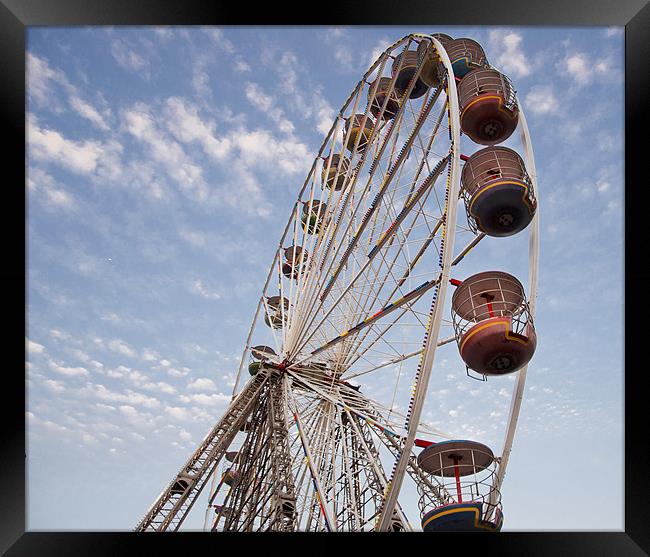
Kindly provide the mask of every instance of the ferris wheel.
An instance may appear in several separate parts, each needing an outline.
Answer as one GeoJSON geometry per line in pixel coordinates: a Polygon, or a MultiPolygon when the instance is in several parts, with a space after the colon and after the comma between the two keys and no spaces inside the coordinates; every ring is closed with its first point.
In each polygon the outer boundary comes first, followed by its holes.
{"type": "Polygon", "coordinates": [[[141,520],[136,530],[178,530],[201,493],[207,494],[204,526],[209,531],[299,531],[500,530],[503,522],[501,488],[518,419],[528,363],[536,348],[533,320],[537,278],[538,226],[535,167],[527,125],[511,81],[489,64],[481,46],[472,39],[414,33],[395,42],[371,65],[345,102],[323,142],[293,206],[270,267],[247,339],[229,408],[141,520]],[[422,420],[437,348],[456,343],[459,368],[476,378],[500,381],[505,374],[516,374],[503,446],[497,452],[477,439],[461,439],[422,420]],[[528,288],[518,278],[497,268],[470,275],[462,268],[471,251],[514,234],[530,234],[528,288]],[[501,145],[517,128],[521,133],[522,154],[501,145]],[[411,514],[404,493],[417,499],[418,517],[411,514]]]}

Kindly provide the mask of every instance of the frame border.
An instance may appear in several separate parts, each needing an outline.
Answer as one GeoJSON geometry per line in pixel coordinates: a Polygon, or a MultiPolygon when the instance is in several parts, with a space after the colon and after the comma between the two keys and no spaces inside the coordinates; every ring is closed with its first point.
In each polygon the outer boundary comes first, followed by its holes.
{"type": "MultiPolygon", "coordinates": [[[[610,25],[625,26],[625,250],[628,255],[622,268],[625,283],[626,361],[633,364],[647,360],[642,331],[633,321],[633,294],[640,285],[650,285],[650,266],[640,263],[648,248],[640,239],[645,210],[650,204],[648,177],[643,166],[646,136],[650,127],[650,71],[650,7],[647,0],[571,0],[550,0],[534,3],[506,0],[468,1],[440,0],[434,3],[424,0],[394,3],[389,0],[362,1],[351,4],[333,2],[318,25],[500,25],[575,26],[610,25]]],[[[9,217],[1,221],[11,262],[0,271],[0,281],[9,303],[9,332],[3,336],[15,365],[6,367],[5,376],[10,394],[2,405],[4,430],[0,443],[0,460],[5,467],[0,478],[1,507],[0,551],[9,555],[116,555],[128,548],[137,551],[189,552],[189,545],[208,549],[236,543],[265,542],[259,535],[221,535],[218,541],[193,532],[153,536],[120,532],[25,532],[26,514],[25,504],[26,484],[25,401],[19,374],[13,370],[25,367],[26,353],[17,347],[24,346],[27,300],[14,293],[26,292],[26,188],[22,193],[15,183],[25,183],[25,164],[25,142],[7,142],[7,158],[13,179],[9,181],[9,217]],[[22,242],[15,240],[15,227],[22,225],[24,234],[22,242]]],[[[244,5],[205,5],[198,0],[175,2],[171,0],[103,0],[0,0],[0,66],[4,73],[0,89],[0,113],[4,130],[12,137],[25,137],[25,60],[26,26],[134,25],[241,25],[246,24],[307,25],[312,6],[305,3],[286,5],[281,10],[259,5],[252,11],[244,5]]],[[[650,535],[648,505],[648,440],[642,425],[648,421],[642,392],[637,386],[641,374],[630,371],[625,380],[625,532],[596,532],[502,533],[481,539],[483,548],[511,555],[564,555],[621,556],[650,554],[650,535]]],[[[383,534],[363,538],[364,544],[381,542],[382,546],[405,549],[402,537],[383,534]]],[[[316,534],[297,533],[292,535],[322,536],[317,543],[325,547],[337,539],[316,534]]],[[[569,509],[558,509],[558,513],[573,512],[569,509]]]]}

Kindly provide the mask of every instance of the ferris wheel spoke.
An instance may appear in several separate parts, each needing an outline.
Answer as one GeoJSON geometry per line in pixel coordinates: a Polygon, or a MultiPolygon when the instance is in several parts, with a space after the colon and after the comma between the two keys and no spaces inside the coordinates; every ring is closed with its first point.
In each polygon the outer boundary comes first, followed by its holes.
{"type": "MultiPolygon", "coordinates": [[[[438,284],[440,280],[432,280],[424,283],[408,294],[388,305],[382,308],[376,313],[366,320],[359,323],[350,329],[342,333],[337,337],[331,340],[325,344],[311,351],[310,356],[314,356],[319,353],[332,347],[343,340],[350,334],[356,334],[364,328],[369,326],[378,320],[388,315],[403,305],[423,295],[424,293],[438,284]]],[[[300,360],[298,364],[305,360],[300,360]]]]}
{"type": "MultiPolygon", "coordinates": [[[[304,377],[296,372],[289,370],[289,375],[303,384],[309,389],[313,390],[324,401],[328,401],[330,408],[338,407],[353,413],[359,418],[382,431],[389,431],[394,436],[401,436],[396,432],[404,426],[390,420],[389,413],[401,417],[405,416],[395,409],[388,409],[376,401],[370,399],[347,386],[345,382],[337,381],[336,391],[316,383],[313,379],[304,377]]],[[[444,438],[451,438],[451,436],[421,422],[419,429],[444,438]]],[[[312,438],[310,442],[312,446],[316,444],[312,438]]],[[[329,422],[325,428],[330,427],[329,422]]]]}
{"type": "Polygon", "coordinates": [[[449,160],[449,155],[441,160],[422,183],[415,193],[409,197],[407,202],[386,231],[381,236],[368,255],[369,258],[372,258],[374,254],[384,246],[388,240],[395,232],[428,189],[433,186],[436,180],[445,168],[449,160]]]}
{"type": "Polygon", "coordinates": [[[476,246],[486,235],[485,233],[481,232],[466,246],[462,249],[452,262],[452,266],[456,265],[476,246]]]}
{"type": "MultiPolygon", "coordinates": [[[[404,325],[400,320],[409,313],[410,309],[406,306],[394,321],[385,325],[386,328],[383,331],[376,327],[369,327],[366,332],[357,338],[357,344],[354,350],[350,351],[347,364],[347,369],[351,368],[356,362],[360,356],[373,349],[377,342],[385,342],[384,337],[389,330],[396,324],[404,325]],[[370,333],[375,333],[376,337],[370,337],[370,333]],[[364,345],[365,340],[368,340],[368,344],[364,345]],[[357,353],[357,357],[353,356],[357,353]],[[364,346],[363,350],[360,349],[364,346]]],[[[425,326],[421,323],[419,324],[423,326],[425,326]]]]}
{"type": "MultiPolygon", "coordinates": [[[[397,431],[401,429],[402,424],[390,420],[390,413],[403,419],[404,415],[394,408],[388,409],[376,401],[370,399],[345,386],[345,382],[338,382],[337,392],[322,385],[315,384],[311,379],[305,380],[305,378],[293,372],[289,372],[296,380],[299,376],[301,382],[309,383],[309,388],[313,389],[322,399],[353,413],[359,418],[381,431],[387,432],[395,438],[401,437],[397,431]]],[[[423,422],[418,425],[418,430],[448,439],[453,437],[423,422]]]]}
{"type": "MultiPolygon", "coordinates": [[[[332,519],[331,512],[326,505],[326,500],[322,485],[322,480],[318,472],[310,444],[305,434],[300,416],[294,401],[294,405],[292,409],[294,418],[302,444],[306,460],[314,487],[314,498],[316,498],[319,504],[321,512],[327,526],[327,530],[336,531],[336,522],[332,519]]],[[[295,400],[293,396],[290,396],[291,401],[295,400]]]]}
{"type": "MultiPolygon", "coordinates": [[[[360,372],[350,374],[345,376],[347,380],[366,375],[375,371],[382,368],[399,363],[418,355],[423,351],[421,349],[405,355],[401,355],[393,360],[389,360],[364,370],[360,372]]],[[[363,358],[363,354],[359,354],[358,357],[363,358]]]]}
{"type": "MultiPolygon", "coordinates": [[[[366,160],[368,152],[367,148],[362,155],[352,179],[345,187],[346,194],[343,198],[339,196],[339,199],[345,199],[338,211],[339,217],[332,231],[332,239],[335,237],[341,222],[341,217],[345,214],[345,210],[350,200],[351,195],[354,191],[359,172],[366,160]]],[[[394,127],[391,123],[381,142],[381,145],[376,153],[370,168],[370,175],[363,190],[360,194],[362,198],[370,188],[374,174],[374,165],[376,160],[380,159],[384,151],[390,140],[394,127]]],[[[377,133],[378,128],[374,128],[368,140],[370,144],[375,139],[379,137],[377,133]]],[[[320,268],[322,267],[329,254],[331,243],[325,253],[320,268]]],[[[349,233],[349,225],[343,231],[343,236],[349,233]]],[[[352,214],[352,218],[356,214],[356,210],[352,214]]],[[[332,259],[335,259],[337,251],[332,259]]]]}
{"type": "MultiPolygon", "coordinates": [[[[368,327],[366,331],[360,335],[358,335],[351,340],[354,344],[347,353],[344,373],[348,370],[361,358],[370,363],[370,361],[364,355],[370,351],[376,351],[376,345],[378,342],[388,344],[393,352],[398,355],[400,354],[400,348],[394,348],[393,343],[389,343],[385,337],[392,327],[398,323],[403,324],[401,320],[409,311],[409,308],[404,308],[397,317],[392,322],[384,323],[379,323],[373,326],[368,327]],[[374,337],[369,337],[371,332],[376,334],[374,337]],[[367,344],[363,345],[366,340],[370,340],[367,344]]],[[[375,365],[375,361],[370,364],[375,365]]]]}
{"type": "MultiPolygon", "coordinates": [[[[409,264],[403,275],[397,283],[398,289],[409,277],[411,272],[420,260],[433,241],[436,235],[444,223],[444,214],[437,222],[427,238],[425,240],[413,259],[409,264]]],[[[437,247],[434,248],[437,254],[439,251],[437,247]]]]}
{"type": "MultiPolygon", "coordinates": [[[[322,294],[323,282],[320,282],[316,294],[317,292],[317,298],[321,298],[322,294]]],[[[350,226],[353,222],[353,219],[351,218],[347,227],[346,230],[350,230],[350,226]]],[[[332,258],[331,260],[330,267],[334,261],[338,252],[336,252],[332,258]]],[[[319,306],[315,308],[316,312],[322,304],[322,300],[320,300],[319,305],[319,306]]],[[[364,194],[365,192],[367,190],[364,190],[364,194]]],[[[360,207],[360,206],[361,205],[357,206],[360,207]]]]}

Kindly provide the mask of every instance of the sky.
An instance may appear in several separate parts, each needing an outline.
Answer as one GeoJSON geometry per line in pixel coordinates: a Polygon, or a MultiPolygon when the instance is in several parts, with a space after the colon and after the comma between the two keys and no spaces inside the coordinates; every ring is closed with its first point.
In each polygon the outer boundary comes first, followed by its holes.
{"type": "MultiPolygon", "coordinates": [[[[537,170],[541,236],[536,326],[539,347],[529,367],[520,420],[503,488],[504,530],[623,530],[623,58],[624,28],[572,27],[223,27],[30,27],[27,42],[27,315],[26,348],[27,526],[29,530],[131,530],[228,406],[247,333],[270,265],[294,201],[336,113],[371,63],[392,43],[411,32],[440,32],[481,42],[491,63],[512,79],[528,120],[537,170]]],[[[467,377],[453,343],[438,350],[423,415],[446,431],[475,435],[491,446],[500,448],[514,377],[482,384],[467,377]]],[[[527,287],[527,238],[522,236],[509,242],[483,242],[467,260],[467,275],[488,268],[512,269],[527,287]]],[[[379,395],[385,385],[369,380],[362,392],[379,395]]],[[[199,507],[186,527],[201,529],[203,512],[199,507]]]]}

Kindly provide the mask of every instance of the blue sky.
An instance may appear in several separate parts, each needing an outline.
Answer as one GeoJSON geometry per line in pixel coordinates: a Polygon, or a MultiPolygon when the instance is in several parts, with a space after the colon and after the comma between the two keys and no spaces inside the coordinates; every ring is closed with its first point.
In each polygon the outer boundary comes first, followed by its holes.
{"type": "MultiPolygon", "coordinates": [[[[27,356],[28,529],[33,530],[131,530],[227,406],[250,322],[289,211],[334,116],[371,62],[391,43],[412,32],[443,32],[480,41],[491,63],[512,79],[528,118],[538,173],[541,237],[537,318],[538,349],[529,369],[519,426],[503,490],[504,530],[623,529],[623,499],[623,30],[618,28],[468,27],[414,28],[407,27],[45,28],[28,29],[27,58],[27,270],[27,356]]],[[[445,429],[500,447],[513,378],[483,384],[467,378],[453,343],[438,351],[423,416],[445,429]]],[[[482,243],[468,258],[463,274],[499,267],[527,280],[527,238],[482,243]]],[[[370,381],[365,392],[380,397],[384,385],[370,381]]],[[[187,527],[202,528],[202,513],[198,508],[187,527]]]]}

